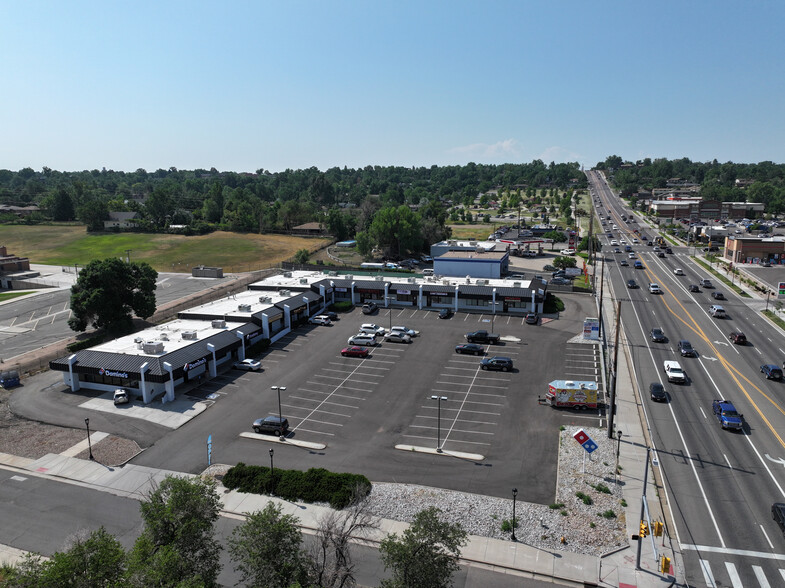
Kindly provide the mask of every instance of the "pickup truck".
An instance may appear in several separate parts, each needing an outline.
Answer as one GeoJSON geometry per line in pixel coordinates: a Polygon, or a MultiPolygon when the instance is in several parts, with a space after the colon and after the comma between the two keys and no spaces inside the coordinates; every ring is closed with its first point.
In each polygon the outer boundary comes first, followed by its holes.
{"type": "Polygon", "coordinates": [[[496,334],[491,334],[484,330],[479,330],[481,331],[470,332],[465,335],[465,339],[470,343],[498,344],[500,336],[496,334]]]}
{"type": "Polygon", "coordinates": [[[713,411],[723,429],[728,429],[741,430],[743,426],[743,416],[737,412],[732,402],[727,400],[718,399],[713,401],[712,405],[713,411]]]}
{"type": "Polygon", "coordinates": [[[686,375],[682,369],[679,363],[675,361],[664,361],[664,370],[667,376],[669,382],[686,383],[686,375]]]}

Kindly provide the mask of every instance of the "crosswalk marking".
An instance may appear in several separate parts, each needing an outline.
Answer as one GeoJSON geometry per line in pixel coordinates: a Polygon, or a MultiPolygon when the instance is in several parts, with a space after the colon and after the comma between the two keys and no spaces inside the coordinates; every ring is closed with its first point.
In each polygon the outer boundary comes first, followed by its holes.
{"type": "Polygon", "coordinates": [[[705,560],[701,559],[700,562],[700,567],[703,574],[706,585],[710,588],[716,588],[716,584],[713,577],[710,566],[709,562],[705,560]]]}
{"type": "Polygon", "coordinates": [[[735,566],[735,565],[729,562],[725,562],[726,568],[730,577],[731,582],[734,588],[744,588],[735,566]]]}
{"type": "MultiPolygon", "coordinates": [[[[759,583],[762,588],[770,588],[770,585],[764,573],[762,568],[759,566],[751,566],[759,583]]],[[[784,570],[779,570],[782,572],[784,570]]]]}

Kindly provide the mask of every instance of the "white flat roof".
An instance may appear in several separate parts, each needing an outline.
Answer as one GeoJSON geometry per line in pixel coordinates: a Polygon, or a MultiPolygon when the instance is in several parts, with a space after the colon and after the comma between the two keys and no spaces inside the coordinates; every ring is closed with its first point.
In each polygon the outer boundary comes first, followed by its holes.
{"type": "Polygon", "coordinates": [[[297,294],[293,291],[291,295],[282,295],[275,291],[248,290],[228,297],[209,302],[183,311],[189,313],[199,313],[207,315],[230,316],[251,321],[251,315],[266,309],[281,301],[297,294]],[[241,310],[240,305],[250,307],[246,310],[241,310]],[[267,301],[261,302],[264,297],[267,301]]]}
{"type": "Polygon", "coordinates": [[[193,344],[233,327],[240,326],[236,324],[228,323],[226,328],[213,328],[210,320],[175,319],[176,320],[113,340],[90,349],[97,351],[125,354],[139,356],[158,357],[193,344]],[[136,341],[138,339],[147,342],[159,341],[163,342],[163,353],[157,354],[146,353],[136,341]],[[182,332],[196,332],[196,339],[183,339],[182,332]]]}

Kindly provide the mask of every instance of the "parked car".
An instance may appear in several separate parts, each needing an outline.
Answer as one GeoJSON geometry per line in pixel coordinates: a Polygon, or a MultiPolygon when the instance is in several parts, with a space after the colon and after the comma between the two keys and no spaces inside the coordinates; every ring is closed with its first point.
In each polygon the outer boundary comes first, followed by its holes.
{"type": "Polygon", "coordinates": [[[408,335],[408,336],[413,337],[419,335],[419,331],[407,328],[406,326],[394,326],[391,328],[391,332],[397,332],[408,335]]]}
{"type": "Polygon", "coordinates": [[[384,338],[385,340],[390,342],[405,343],[411,343],[413,339],[409,335],[398,331],[394,331],[385,335],[384,338]]]}
{"type": "Polygon", "coordinates": [[[783,373],[781,369],[777,366],[772,364],[765,364],[760,367],[761,374],[762,373],[765,375],[767,379],[773,379],[771,380],[781,381],[783,377],[783,373]]]}
{"type": "Polygon", "coordinates": [[[359,329],[359,333],[364,333],[381,336],[385,334],[386,330],[382,327],[376,324],[372,323],[363,323],[359,329]]]}
{"type": "Polygon", "coordinates": [[[569,279],[565,277],[556,277],[551,279],[549,283],[553,285],[571,285],[572,281],[569,279]]]}
{"type": "Polygon", "coordinates": [[[477,356],[485,354],[485,349],[482,345],[471,343],[466,343],[464,344],[460,344],[455,347],[455,352],[461,354],[469,354],[477,356]]]}
{"type": "Polygon", "coordinates": [[[448,308],[444,308],[440,310],[438,317],[440,319],[448,319],[452,317],[453,313],[454,312],[450,309],[448,308]]]}
{"type": "Polygon", "coordinates": [[[362,312],[365,314],[372,314],[378,311],[378,306],[373,302],[369,302],[365,304],[364,304],[362,308],[362,312]]]}
{"type": "Polygon", "coordinates": [[[667,339],[662,329],[657,327],[658,328],[652,328],[650,332],[650,337],[653,342],[666,342],[667,339]]]}
{"type": "Polygon", "coordinates": [[[723,293],[719,291],[715,291],[711,293],[712,298],[716,299],[717,300],[726,300],[726,299],[723,293]]]}
{"type": "Polygon", "coordinates": [[[260,434],[264,433],[271,434],[278,436],[284,435],[288,432],[289,424],[287,419],[276,416],[269,416],[254,420],[252,427],[255,433],[260,434]]]}
{"type": "Polygon", "coordinates": [[[310,323],[319,325],[328,326],[331,324],[331,320],[325,315],[317,315],[310,319],[310,323]]]}
{"type": "Polygon", "coordinates": [[[420,259],[424,262],[427,263],[431,263],[433,262],[433,258],[429,255],[422,255],[420,259]]]}
{"type": "Polygon", "coordinates": [[[114,391],[113,397],[113,401],[115,405],[125,404],[130,402],[130,398],[128,393],[126,389],[119,388],[114,391]]]}
{"type": "Polygon", "coordinates": [[[566,256],[576,255],[575,254],[575,249],[573,249],[567,248],[569,249],[565,249],[561,250],[561,255],[566,256]]]}
{"type": "Polygon", "coordinates": [[[330,311],[325,311],[322,316],[325,316],[331,320],[329,321],[334,321],[338,320],[338,315],[336,312],[330,311]]]}
{"type": "Polygon", "coordinates": [[[698,285],[694,284],[690,284],[688,287],[688,290],[689,292],[700,293],[701,291],[698,285]]]}
{"type": "Polygon", "coordinates": [[[367,346],[375,346],[378,344],[375,335],[364,333],[359,333],[354,335],[347,340],[348,345],[367,346]]]}
{"type": "Polygon", "coordinates": [[[692,346],[690,342],[686,340],[680,340],[678,343],[678,347],[680,354],[684,357],[696,357],[697,355],[696,351],[692,346]]]}
{"type": "Polygon", "coordinates": [[[735,344],[740,345],[746,345],[747,341],[746,337],[744,333],[739,331],[734,331],[736,332],[731,332],[728,336],[729,341],[735,344]]]}
{"type": "Polygon", "coordinates": [[[651,401],[662,402],[667,402],[668,398],[663,385],[659,383],[651,383],[649,389],[651,401]]]}
{"type": "Polygon", "coordinates": [[[369,356],[370,351],[367,347],[357,346],[351,346],[341,349],[341,355],[345,357],[357,357],[364,358],[369,356]]]}
{"type": "Polygon", "coordinates": [[[235,369],[250,371],[257,371],[261,370],[261,362],[250,358],[246,358],[246,359],[236,362],[231,366],[235,369]]]}
{"type": "Polygon", "coordinates": [[[539,322],[539,318],[538,314],[534,313],[527,313],[525,320],[526,323],[532,325],[537,325],[539,322]]]}
{"type": "Polygon", "coordinates": [[[498,356],[488,358],[484,358],[481,362],[481,369],[486,370],[498,370],[506,372],[513,369],[513,362],[510,358],[498,356]]]}

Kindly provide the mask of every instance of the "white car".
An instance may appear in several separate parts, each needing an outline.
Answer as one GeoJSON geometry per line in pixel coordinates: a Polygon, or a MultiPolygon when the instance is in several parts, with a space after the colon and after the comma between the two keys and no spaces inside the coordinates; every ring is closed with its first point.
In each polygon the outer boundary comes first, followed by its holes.
{"type": "Polygon", "coordinates": [[[116,405],[129,403],[130,401],[129,395],[125,389],[120,388],[114,391],[113,400],[114,404],[116,405]]]}
{"type": "Polygon", "coordinates": [[[610,242],[612,246],[618,245],[618,241],[616,239],[612,239],[611,242],[610,242]]]}
{"type": "Polygon", "coordinates": [[[261,362],[259,361],[248,358],[243,360],[235,362],[232,367],[235,369],[239,369],[249,371],[259,371],[261,368],[261,362]]]}
{"type": "Polygon", "coordinates": [[[354,335],[347,340],[348,345],[371,347],[378,345],[375,335],[364,333],[359,333],[354,335]]]}
{"type": "Polygon", "coordinates": [[[628,258],[631,259],[635,259],[636,257],[635,253],[634,252],[630,252],[628,255],[628,258]]]}
{"type": "Polygon", "coordinates": [[[429,263],[433,262],[433,258],[431,256],[427,255],[422,255],[421,257],[421,261],[428,263],[429,263]]]}
{"type": "Polygon", "coordinates": [[[682,269],[681,268],[678,268],[674,269],[674,274],[679,276],[683,276],[685,275],[682,269]]]}
{"type": "Polygon", "coordinates": [[[627,244],[626,240],[622,238],[622,239],[619,240],[619,242],[621,245],[625,245],[627,244]]]}
{"type": "Polygon", "coordinates": [[[391,329],[391,333],[399,332],[400,333],[405,334],[411,337],[417,336],[420,332],[410,329],[405,326],[393,326],[391,329]]]}
{"type": "Polygon", "coordinates": [[[408,335],[404,333],[400,332],[391,332],[384,336],[385,341],[404,343],[412,343],[412,338],[408,335]]]}
{"type": "Polygon", "coordinates": [[[574,255],[575,253],[575,249],[573,249],[567,248],[569,249],[565,249],[561,250],[561,255],[574,255]]]}
{"type": "Polygon", "coordinates": [[[386,332],[384,328],[376,324],[372,323],[366,323],[362,324],[359,330],[361,333],[365,333],[367,334],[383,336],[386,332]]]}
{"type": "Polygon", "coordinates": [[[660,294],[661,290],[658,284],[654,283],[650,283],[648,287],[650,293],[655,294],[660,294]]]}
{"type": "Polygon", "coordinates": [[[637,238],[633,238],[632,241],[632,243],[637,244],[639,243],[639,240],[637,238]]]}
{"type": "Polygon", "coordinates": [[[325,315],[316,315],[310,319],[309,323],[327,326],[331,325],[331,320],[325,315]]]}

